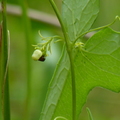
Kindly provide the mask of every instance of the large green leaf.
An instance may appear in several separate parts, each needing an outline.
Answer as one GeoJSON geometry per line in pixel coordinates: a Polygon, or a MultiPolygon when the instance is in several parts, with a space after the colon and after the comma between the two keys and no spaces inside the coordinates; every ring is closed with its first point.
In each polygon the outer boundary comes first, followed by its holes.
{"type": "MultiPolygon", "coordinates": [[[[67,118],[70,120],[71,120],[72,109],[71,104],[71,98],[67,97],[66,93],[67,94],[71,96],[71,81],[70,76],[71,78],[70,71],[70,66],[68,56],[66,50],[67,49],[64,49],[60,60],[56,68],[54,75],[50,84],[43,110],[42,114],[41,115],[40,120],[52,120],[59,116],[62,116],[67,118]]],[[[94,21],[97,15],[98,11],[98,0],[63,0],[62,16],[63,22],[64,23],[67,34],[70,39],[71,40],[75,40],[78,35],[86,31],[90,28],[94,21]]]]}
{"type": "Polygon", "coordinates": [[[89,39],[85,46],[86,51],[81,51],[78,53],[76,58],[75,61],[76,78],[77,92],[77,110],[78,114],[85,102],[88,94],[92,88],[98,86],[111,90],[115,92],[119,92],[120,90],[120,33],[118,33],[114,31],[109,28],[105,28],[97,33],[92,37],[89,39]]]}
{"type": "MultiPolygon", "coordinates": [[[[85,46],[85,49],[87,50],[79,50],[75,58],[74,64],[75,64],[76,87],[77,91],[76,96],[77,94],[77,120],[84,104],[85,104],[87,97],[89,93],[94,87],[98,86],[111,90],[115,92],[119,92],[120,90],[120,33],[117,33],[109,28],[106,28],[102,30],[89,39],[85,46]]],[[[67,78],[67,80],[62,92],[60,99],[56,108],[56,110],[53,118],[57,117],[58,116],[62,116],[68,119],[68,120],[72,120],[71,116],[72,114],[71,108],[72,110],[71,103],[72,105],[71,96],[71,86],[70,73],[67,78]]]]}
{"type": "Polygon", "coordinates": [[[64,47],[62,54],[62,55],[58,64],[57,65],[56,69],[51,82],[49,86],[49,88],[46,99],[44,107],[42,114],[41,112],[40,120],[52,120],[53,115],[57,105],[60,98],[60,96],[63,90],[62,90],[64,86],[66,80],[68,76],[69,70],[69,61],[67,53],[65,48],[64,47]]]}
{"type": "Polygon", "coordinates": [[[80,34],[85,32],[89,30],[95,19],[96,18],[99,11],[99,0],[63,0],[62,13],[62,17],[66,31],[68,34],[69,38],[71,41],[75,40],[76,37],[80,35],[80,34]]]}

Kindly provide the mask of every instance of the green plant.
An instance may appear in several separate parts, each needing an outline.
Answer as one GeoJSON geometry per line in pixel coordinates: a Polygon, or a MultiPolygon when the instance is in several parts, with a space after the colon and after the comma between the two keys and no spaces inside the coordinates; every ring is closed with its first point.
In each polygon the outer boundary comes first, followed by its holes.
{"type": "MultiPolygon", "coordinates": [[[[79,116],[86,101],[89,93],[92,89],[98,86],[108,89],[115,92],[120,92],[120,81],[119,83],[120,75],[120,38],[120,33],[113,30],[109,28],[114,22],[119,19],[118,15],[113,22],[105,26],[93,29],[90,29],[99,12],[99,0],[62,0],[62,13],[60,14],[58,9],[56,5],[53,0],[49,0],[56,14],[61,25],[62,30],[63,34],[63,39],[57,36],[49,37],[44,37],[40,34],[42,42],[32,46],[36,47],[32,57],[34,60],[43,61],[47,60],[48,52],[52,53],[51,46],[52,41],[59,42],[57,41],[62,41],[64,45],[63,46],[62,54],[56,68],[49,86],[45,102],[43,108],[42,112],[40,115],[40,120],[79,120],[79,116]],[[88,33],[93,31],[97,31],[94,35],[86,41],[84,41],[84,36],[88,33]]],[[[2,51],[1,58],[3,58],[2,63],[2,68],[1,87],[3,88],[1,92],[2,96],[3,120],[10,120],[9,90],[8,73],[9,52],[10,44],[9,45],[10,40],[9,33],[7,29],[6,12],[6,0],[2,0],[2,23],[0,27],[2,26],[2,51]]],[[[27,10],[26,1],[19,0],[22,10],[23,23],[26,37],[26,48],[25,46],[26,54],[26,61],[24,65],[27,67],[26,72],[27,86],[24,108],[23,119],[29,119],[30,115],[31,83],[31,50],[31,44],[32,35],[30,22],[27,16],[27,10]]],[[[87,109],[89,120],[94,120],[88,107],[87,109]]],[[[15,61],[22,60],[15,58],[15,61]]],[[[20,58],[22,56],[18,55],[20,58]]],[[[1,35],[0,38],[1,41],[1,35]]]]}
{"type": "MultiPolygon", "coordinates": [[[[58,18],[61,25],[64,37],[65,46],[64,46],[62,54],[55,71],[49,87],[45,103],[39,120],[53,120],[60,119],[75,120],[79,119],[79,115],[90,91],[97,86],[105,88],[111,90],[115,92],[120,92],[120,84],[119,80],[120,78],[120,74],[119,70],[120,63],[119,61],[120,57],[119,53],[120,47],[120,33],[112,30],[109,26],[115,22],[118,17],[110,24],[102,27],[91,30],[89,30],[91,26],[96,18],[99,11],[99,0],[62,0],[62,14],[61,16],[53,0],[49,0],[58,18]],[[82,37],[87,33],[96,30],[101,30],[96,33],[84,43],[82,41],[82,37]]],[[[88,108],[88,112],[91,120],[93,119],[88,108]]]]}
{"type": "Polygon", "coordinates": [[[10,120],[10,110],[9,95],[9,84],[8,77],[9,79],[8,72],[9,57],[10,55],[10,38],[9,31],[7,30],[6,9],[6,2],[7,2],[6,0],[2,0],[1,4],[2,8],[2,25],[1,23],[2,29],[2,35],[1,33],[2,43],[1,41],[2,45],[2,54],[1,52],[2,58],[2,69],[1,73],[2,72],[1,76],[2,80],[1,78],[1,85],[2,83],[1,87],[2,89],[1,88],[2,93],[1,91],[2,95],[2,105],[3,119],[6,120],[10,120]]]}

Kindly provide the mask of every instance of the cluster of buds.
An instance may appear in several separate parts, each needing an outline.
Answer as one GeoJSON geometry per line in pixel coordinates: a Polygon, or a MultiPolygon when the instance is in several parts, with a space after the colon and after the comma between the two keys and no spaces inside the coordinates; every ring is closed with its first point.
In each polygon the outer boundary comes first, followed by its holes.
{"type": "Polygon", "coordinates": [[[43,37],[39,31],[39,34],[41,38],[41,40],[44,42],[40,43],[36,44],[38,45],[33,45],[35,48],[35,50],[32,55],[32,59],[36,61],[45,61],[45,57],[49,55],[47,55],[48,50],[51,54],[51,43],[55,38],[59,39],[61,38],[57,36],[49,37],[43,37]]]}

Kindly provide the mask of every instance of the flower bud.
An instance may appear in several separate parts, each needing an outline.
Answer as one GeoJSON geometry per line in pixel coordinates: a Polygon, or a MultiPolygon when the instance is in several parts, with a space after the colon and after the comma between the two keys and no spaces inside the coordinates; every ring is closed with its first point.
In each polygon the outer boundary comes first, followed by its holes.
{"type": "Polygon", "coordinates": [[[32,59],[36,61],[39,60],[39,59],[42,55],[42,51],[41,51],[37,49],[37,50],[34,51],[32,55],[32,59]]]}

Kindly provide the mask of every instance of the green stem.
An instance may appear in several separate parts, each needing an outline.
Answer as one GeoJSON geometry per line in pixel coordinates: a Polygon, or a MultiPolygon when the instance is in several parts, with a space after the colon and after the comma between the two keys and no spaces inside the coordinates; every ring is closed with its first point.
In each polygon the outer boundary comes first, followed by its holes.
{"type": "Polygon", "coordinates": [[[70,62],[71,77],[72,83],[72,120],[76,120],[76,90],[75,77],[74,62],[73,58],[72,49],[73,47],[71,46],[73,46],[70,41],[69,42],[68,36],[65,29],[63,22],[60,15],[55,3],[54,2],[53,0],[50,0],[50,2],[54,10],[61,25],[65,40],[67,50],[70,62]]]}
{"type": "Polygon", "coordinates": [[[25,43],[26,41],[26,60],[27,74],[27,93],[25,102],[24,115],[24,119],[26,119],[24,120],[29,119],[29,115],[30,109],[29,110],[30,103],[31,93],[30,95],[31,91],[31,83],[30,85],[31,81],[31,41],[32,37],[31,33],[32,35],[31,28],[30,19],[28,18],[28,14],[27,9],[28,11],[27,6],[27,0],[21,1],[23,0],[19,0],[20,4],[21,4],[23,21],[24,30],[26,39],[25,43]]]}
{"type": "Polygon", "coordinates": [[[54,10],[59,21],[61,25],[63,33],[65,40],[65,44],[66,42],[67,47],[69,50],[70,51],[71,51],[71,47],[70,49],[71,45],[71,44],[69,40],[68,41],[68,36],[67,36],[65,28],[62,20],[56,5],[53,0],[49,0],[54,10]]]}
{"type": "Polygon", "coordinates": [[[9,88],[8,73],[8,66],[9,56],[8,58],[9,54],[8,51],[8,47],[10,47],[8,44],[8,40],[9,42],[8,37],[7,27],[6,12],[6,6],[7,0],[2,0],[1,4],[2,8],[2,21],[3,19],[2,24],[2,66],[3,64],[2,71],[2,75],[3,73],[2,78],[2,103],[3,119],[6,120],[10,120],[10,110],[9,95],[9,88]]]}
{"type": "Polygon", "coordinates": [[[93,29],[89,30],[90,31],[85,32],[79,36],[74,40],[73,45],[75,44],[77,40],[86,34],[90,32],[96,31],[102,29],[103,29],[110,26],[115,23],[118,18],[120,21],[120,17],[118,16],[116,16],[114,20],[114,21],[107,25],[103,26],[93,29]]]}
{"type": "Polygon", "coordinates": [[[92,114],[89,108],[87,107],[86,109],[88,114],[89,120],[93,120],[92,114]]]}
{"type": "Polygon", "coordinates": [[[74,63],[73,55],[71,53],[67,53],[69,54],[70,63],[71,67],[70,71],[71,70],[72,86],[72,119],[75,120],[76,120],[76,89],[75,76],[74,63]]]}
{"type": "MultiPolygon", "coordinates": [[[[1,84],[2,86],[2,59],[1,61],[2,57],[1,53],[2,51],[2,24],[0,24],[0,77],[1,75],[0,80],[0,88],[2,88],[1,84]]],[[[2,119],[2,106],[0,104],[0,120],[2,119]]],[[[1,90],[3,89],[0,89],[0,99],[1,101],[2,94],[1,90]]]]}

